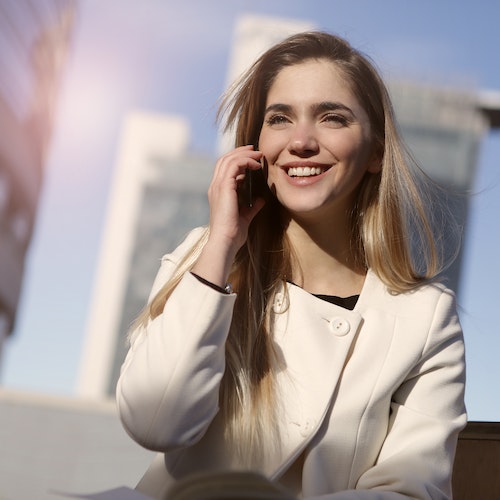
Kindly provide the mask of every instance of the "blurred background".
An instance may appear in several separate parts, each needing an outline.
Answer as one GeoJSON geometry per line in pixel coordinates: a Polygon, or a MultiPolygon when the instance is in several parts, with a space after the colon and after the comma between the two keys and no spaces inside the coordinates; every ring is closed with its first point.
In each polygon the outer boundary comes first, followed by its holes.
{"type": "Polygon", "coordinates": [[[133,487],[152,456],[126,437],[117,420],[113,400],[114,386],[125,351],[124,336],[129,324],[145,302],[162,254],[173,249],[191,227],[208,222],[206,191],[216,159],[228,146],[214,121],[219,98],[228,84],[270,44],[303,29],[323,29],[343,36],[374,60],[389,86],[405,138],[424,168],[442,185],[469,196],[449,197],[457,219],[464,227],[462,251],[448,274],[448,284],[456,291],[466,340],[468,368],[467,401],[470,421],[500,421],[500,403],[497,386],[500,379],[500,331],[493,313],[500,308],[495,282],[500,279],[500,65],[498,61],[500,3],[488,0],[402,2],[361,0],[208,0],[0,0],[0,443],[5,453],[0,456],[0,498],[53,498],[52,490],[86,492],[125,484],[133,487]]]}

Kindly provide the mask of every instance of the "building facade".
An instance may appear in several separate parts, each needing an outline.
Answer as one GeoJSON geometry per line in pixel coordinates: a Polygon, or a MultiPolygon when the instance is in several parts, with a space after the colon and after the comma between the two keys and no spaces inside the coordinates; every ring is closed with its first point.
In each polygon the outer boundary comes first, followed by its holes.
{"type": "Polygon", "coordinates": [[[4,339],[13,331],[24,272],[25,258],[32,234],[40,191],[43,179],[46,154],[49,143],[59,78],[66,58],[75,12],[75,2],[70,0],[56,2],[19,0],[18,2],[0,2],[0,242],[0,351],[4,339]]]}
{"type": "Polygon", "coordinates": [[[439,201],[445,210],[443,214],[437,206],[433,214],[436,233],[442,236],[443,260],[449,263],[443,277],[446,284],[459,294],[463,241],[467,225],[467,217],[469,205],[469,195],[473,184],[481,141],[488,129],[488,120],[481,107],[478,94],[472,91],[453,88],[431,86],[409,82],[392,82],[389,87],[401,133],[405,141],[417,163],[437,185],[435,202],[439,201]],[[450,226],[450,220],[455,220],[455,227],[450,226]]]}

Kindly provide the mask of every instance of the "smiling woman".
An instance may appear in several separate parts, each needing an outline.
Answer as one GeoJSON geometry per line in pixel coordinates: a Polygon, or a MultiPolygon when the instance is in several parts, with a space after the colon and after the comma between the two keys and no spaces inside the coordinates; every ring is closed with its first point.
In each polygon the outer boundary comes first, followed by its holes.
{"type": "MultiPolygon", "coordinates": [[[[122,421],[129,434],[144,447],[161,452],[137,488],[155,498],[186,498],[171,496],[191,477],[223,478],[219,493],[231,483],[231,496],[236,499],[234,471],[250,472],[241,483],[241,498],[248,497],[248,479],[268,493],[257,498],[360,499],[451,498],[451,473],[458,433],[465,424],[463,339],[452,292],[435,281],[439,266],[421,182],[399,138],[387,90],[370,61],[342,39],[324,32],[296,34],[265,52],[225,98],[222,110],[236,130],[236,147],[217,161],[209,190],[210,226],[194,230],[172,254],[164,256],[149,302],[130,333],[130,347],[116,391],[122,421]],[[241,203],[240,190],[251,175],[255,197],[250,204],[241,203]]],[[[222,498],[207,493],[199,498],[222,498]]]]}

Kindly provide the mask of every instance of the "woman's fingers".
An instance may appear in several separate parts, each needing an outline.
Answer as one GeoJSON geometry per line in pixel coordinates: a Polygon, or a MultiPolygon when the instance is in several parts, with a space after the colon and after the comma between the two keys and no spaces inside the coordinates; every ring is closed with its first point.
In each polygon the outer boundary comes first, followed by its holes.
{"type": "Polygon", "coordinates": [[[238,148],[222,157],[216,164],[212,181],[211,187],[218,189],[221,185],[224,187],[228,186],[228,189],[236,189],[238,181],[244,178],[246,169],[256,169],[261,168],[260,161],[262,153],[254,150],[251,146],[238,148]]]}
{"type": "Polygon", "coordinates": [[[216,164],[214,172],[214,178],[217,178],[221,175],[225,175],[227,172],[227,168],[236,167],[247,167],[255,166],[255,161],[259,162],[260,158],[262,157],[262,153],[254,149],[254,147],[250,145],[251,146],[242,146],[235,149],[221,157],[216,164]]]}
{"type": "Polygon", "coordinates": [[[247,169],[255,170],[261,168],[260,161],[262,154],[260,151],[255,151],[252,146],[243,146],[234,150],[220,158],[216,165],[213,178],[209,190],[209,196],[227,195],[235,197],[239,185],[245,177],[247,169]]]}

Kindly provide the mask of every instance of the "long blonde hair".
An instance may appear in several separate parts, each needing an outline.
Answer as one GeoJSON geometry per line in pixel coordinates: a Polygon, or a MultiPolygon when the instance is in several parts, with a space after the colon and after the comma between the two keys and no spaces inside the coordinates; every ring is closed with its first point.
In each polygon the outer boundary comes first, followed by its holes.
{"type": "MultiPolygon", "coordinates": [[[[235,146],[251,144],[257,147],[264,116],[267,94],[276,76],[283,68],[312,59],[332,61],[340,69],[352,91],[368,115],[371,125],[373,150],[383,166],[378,174],[367,173],[362,181],[357,202],[352,212],[352,228],[351,245],[353,257],[357,264],[373,270],[393,293],[405,292],[435,278],[442,267],[431,221],[427,213],[428,201],[424,200],[421,181],[424,177],[415,165],[400,138],[388,92],[376,69],[369,59],[339,37],[321,32],[308,32],[292,36],[265,52],[226,94],[220,107],[219,118],[224,118],[226,128],[235,132],[235,146]]],[[[266,204],[251,223],[247,240],[236,256],[229,278],[238,294],[226,347],[226,370],[220,387],[220,403],[226,423],[227,438],[244,464],[253,465],[269,441],[270,436],[275,436],[279,414],[275,407],[274,384],[274,371],[277,361],[273,348],[270,307],[275,293],[290,273],[292,250],[287,240],[283,210],[261,177],[256,180],[257,187],[266,199],[266,204]]],[[[184,273],[190,270],[208,237],[208,228],[200,240],[178,266],[174,275],[152,301],[139,319],[143,324],[160,314],[166,301],[184,273]]]]}

